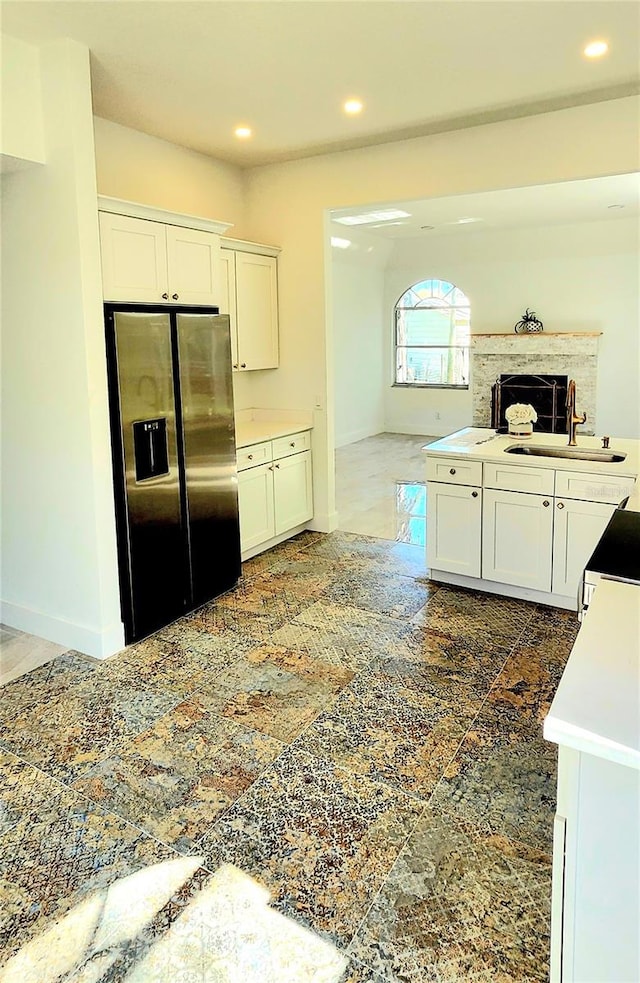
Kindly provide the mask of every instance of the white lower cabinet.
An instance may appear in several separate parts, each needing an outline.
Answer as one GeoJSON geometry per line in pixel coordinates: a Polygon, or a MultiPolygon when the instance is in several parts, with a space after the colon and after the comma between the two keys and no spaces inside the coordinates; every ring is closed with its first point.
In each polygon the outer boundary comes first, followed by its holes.
{"type": "Polygon", "coordinates": [[[485,489],[483,495],[482,542],[482,575],[484,579],[547,592],[551,591],[553,532],[553,499],[547,496],[485,489]]]}
{"type": "Polygon", "coordinates": [[[279,535],[309,520],[313,514],[312,473],[310,452],[304,452],[276,461],[273,472],[274,490],[275,535],[279,535]]]}
{"type": "Polygon", "coordinates": [[[260,552],[256,547],[272,545],[270,541],[302,526],[313,517],[312,461],[310,447],[309,431],[244,447],[238,451],[238,489],[241,549],[243,556],[250,552],[260,552]]]}
{"type": "Polygon", "coordinates": [[[263,464],[238,473],[238,487],[241,551],[246,551],[275,536],[275,513],[273,479],[273,464],[263,464]]]}
{"type": "Polygon", "coordinates": [[[427,567],[473,577],[480,577],[481,564],[482,497],[480,488],[476,487],[429,481],[427,485],[427,567]]]}
{"type": "Polygon", "coordinates": [[[638,928],[640,921],[640,891],[638,877],[640,858],[637,818],[640,799],[640,773],[637,769],[560,745],[558,758],[557,812],[554,822],[550,983],[636,983],[640,977],[640,946],[638,928]]]}
{"type": "Polygon", "coordinates": [[[583,572],[587,562],[615,510],[615,506],[605,503],[556,498],[554,511],[552,592],[577,598],[583,572]]]}

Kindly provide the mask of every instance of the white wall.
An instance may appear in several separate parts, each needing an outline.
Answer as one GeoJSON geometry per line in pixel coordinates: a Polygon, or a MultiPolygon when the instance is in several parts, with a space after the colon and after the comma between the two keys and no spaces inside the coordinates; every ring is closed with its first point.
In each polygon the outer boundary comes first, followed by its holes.
{"type": "Polygon", "coordinates": [[[333,333],[329,331],[331,304],[331,262],[325,209],[557,182],[634,171],[638,166],[639,119],[637,98],[622,99],[375,147],[339,153],[253,169],[248,174],[248,234],[250,238],[271,240],[281,246],[280,313],[282,368],[256,382],[257,405],[276,406],[284,402],[293,408],[314,409],[314,393],[325,393],[326,403],[315,414],[314,453],[314,488],[318,528],[329,529],[336,520],[333,469],[334,398],[333,333]]]}
{"type": "Polygon", "coordinates": [[[1,103],[0,124],[0,152],[3,162],[3,169],[12,169],[21,162],[44,163],[45,153],[42,109],[40,93],[40,75],[39,56],[37,47],[7,35],[2,35],[1,41],[0,80],[1,103]]]}
{"type": "Polygon", "coordinates": [[[245,230],[244,176],[240,168],[96,116],[94,120],[97,182],[99,194],[193,215],[231,223],[230,236],[246,239],[245,230]]]}
{"type": "MultiPolygon", "coordinates": [[[[600,331],[597,413],[598,431],[624,437],[640,437],[640,419],[638,370],[640,366],[639,231],[636,219],[619,219],[510,231],[463,230],[446,236],[398,241],[388,267],[386,291],[387,346],[386,351],[387,376],[393,376],[392,313],[397,299],[410,284],[431,276],[450,280],[470,297],[473,333],[510,332],[526,307],[534,309],[544,322],[545,331],[600,331]]],[[[385,417],[387,429],[424,432],[425,422],[430,433],[441,434],[471,424],[471,393],[465,392],[401,390],[386,386],[385,417]]]]}
{"type": "Polygon", "coordinates": [[[384,393],[383,382],[385,346],[384,293],[384,269],[393,244],[369,234],[331,222],[331,235],[350,242],[347,248],[332,247],[332,299],[331,310],[334,353],[335,420],[335,446],[341,446],[381,432],[384,428],[384,393]]]}
{"type": "Polygon", "coordinates": [[[119,599],[106,378],[88,50],[73,41],[57,41],[40,48],[46,164],[2,177],[2,621],[97,657],[115,651],[124,644],[119,599]]]}

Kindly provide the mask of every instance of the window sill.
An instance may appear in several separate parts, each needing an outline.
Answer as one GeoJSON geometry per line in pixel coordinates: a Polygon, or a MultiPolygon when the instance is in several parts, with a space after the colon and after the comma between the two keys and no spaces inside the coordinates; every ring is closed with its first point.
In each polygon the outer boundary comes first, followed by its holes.
{"type": "Polygon", "coordinates": [[[448,384],[411,383],[398,383],[396,382],[392,384],[391,388],[413,389],[432,390],[436,389],[453,390],[466,391],[471,387],[467,384],[460,385],[448,384]]]}

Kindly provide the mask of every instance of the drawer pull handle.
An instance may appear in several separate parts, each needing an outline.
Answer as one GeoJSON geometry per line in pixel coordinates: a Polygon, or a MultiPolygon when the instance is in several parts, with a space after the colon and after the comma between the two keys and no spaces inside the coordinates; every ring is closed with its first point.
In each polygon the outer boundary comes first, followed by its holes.
{"type": "Polygon", "coordinates": [[[452,475],[454,475],[456,474],[456,470],[455,468],[451,468],[449,473],[452,475]]]}
{"type": "Polygon", "coordinates": [[[563,502],[558,502],[557,504],[557,508],[560,509],[564,509],[564,507],[565,507],[563,502]]]}
{"type": "Polygon", "coordinates": [[[550,504],[549,500],[544,500],[542,504],[543,504],[544,507],[548,507],[550,504]]]}
{"type": "Polygon", "coordinates": [[[253,454],[249,454],[248,456],[248,460],[253,460],[254,455],[253,454]]]}

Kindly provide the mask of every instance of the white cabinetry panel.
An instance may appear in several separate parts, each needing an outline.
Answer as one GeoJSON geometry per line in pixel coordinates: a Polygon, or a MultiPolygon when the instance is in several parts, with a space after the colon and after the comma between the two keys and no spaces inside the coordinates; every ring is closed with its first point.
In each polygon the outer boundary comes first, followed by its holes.
{"type": "Polygon", "coordinates": [[[479,578],[481,569],[481,544],[482,496],[481,489],[429,481],[427,485],[427,567],[479,578]]]}
{"type": "Polygon", "coordinates": [[[278,535],[311,519],[313,515],[313,504],[311,455],[309,451],[280,459],[274,466],[275,535],[278,535]]]}
{"type": "Polygon", "coordinates": [[[516,492],[498,491],[485,489],[483,495],[482,540],[482,577],[488,580],[549,592],[551,588],[552,558],[553,500],[547,497],[516,492]]]}
{"type": "Polygon", "coordinates": [[[444,458],[427,458],[427,481],[438,481],[453,484],[482,485],[482,470],[483,466],[481,462],[460,461],[444,458]]]}
{"type": "Polygon", "coordinates": [[[560,497],[598,502],[607,502],[616,505],[630,493],[635,481],[632,477],[622,476],[584,473],[558,470],[556,474],[555,494],[560,497]]]}
{"type": "Polygon", "coordinates": [[[109,301],[194,304],[205,306],[218,306],[220,301],[219,234],[108,212],[99,212],[104,298],[109,301]]]}
{"type": "Polygon", "coordinates": [[[484,463],[484,487],[497,489],[553,495],[554,491],[554,477],[555,473],[553,469],[526,467],[510,464],[502,464],[484,463]]]}
{"type": "Polygon", "coordinates": [[[242,371],[275,368],[279,365],[277,282],[277,257],[243,250],[223,248],[221,252],[223,273],[226,277],[226,283],[222,290],[221,313],[229,313],[232,333],[232,363],[234,368],[242,371]]]}
{"type": "Polygon", "coordinates": [[[219,236],[203,231],[174,226],[166,226],[168,276],[171,301],[178,303],[201,305],[218,305],[220,300],[218,285],[221,278],[218,264],[219,246],[219,236]]]}
{"type": "Polygon", "coordinates": [[[273,483],[273,464],[263,464],[238,473],[238,489],[241,547],[244,552],[275,536],[275,521],[273,483]]]}
{"type": "Polygon", "coordinates": [[[599,502],[589,502],[567,499],[556,499],[554,513],[553,558],[552,592],[577,598],[584,568],[615,510],[614,506],[599,502]]]}
{"type": "Polygon", "coordinates": [[[110,301],[121,301],[154,303],[168,301],[167,253],[165,227],[159,223],[131,217],[103,212],[99,213],[104,299],[110,301]]]}

